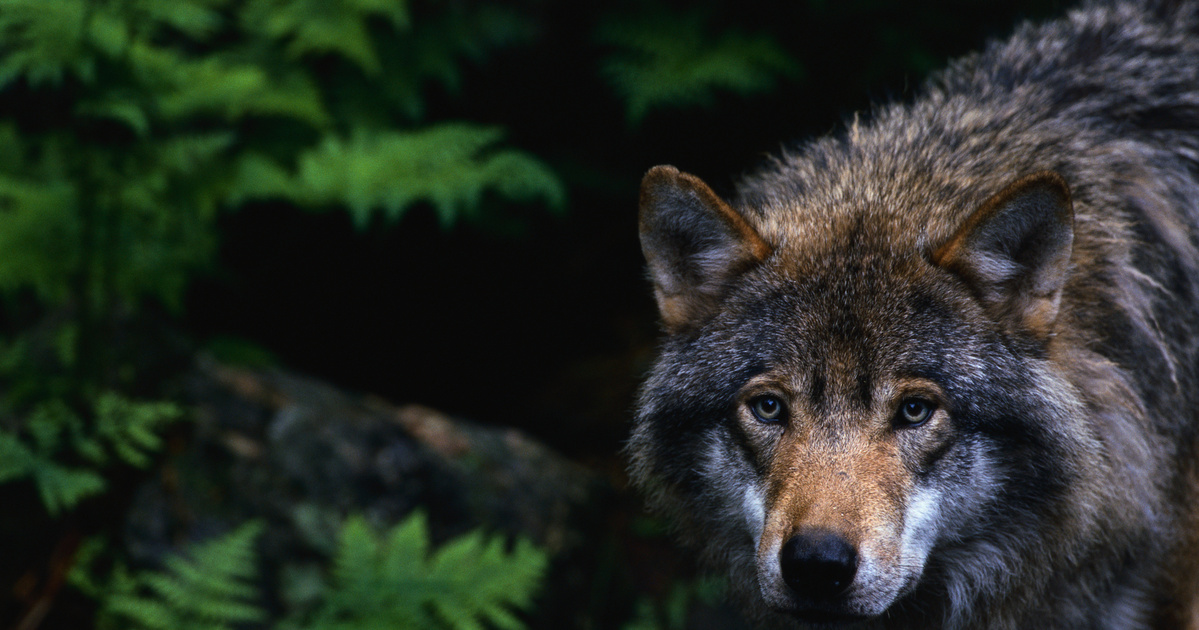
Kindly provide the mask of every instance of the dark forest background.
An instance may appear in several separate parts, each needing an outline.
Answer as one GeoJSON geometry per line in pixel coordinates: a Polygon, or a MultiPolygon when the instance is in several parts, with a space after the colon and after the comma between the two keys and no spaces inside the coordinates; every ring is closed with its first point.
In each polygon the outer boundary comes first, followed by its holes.
{"type": "Polygon", "coordinates": [[[284,204],[262,204],[220,218],[221,247],[216,273],[199,279],[188,294],[185,323],[200,339],[231,335],[263,345],[289,366],[343,385],[402,401],[417,401],[481,421],[523,427],[568,453],[603,457],[619,446],[635,385],[658,333],[636,234],[636,194],[641,175],[652,165],[668,163],[701,176],[720,192],[730,193],[736,179],[782,147],[837,130],[855,112],[867,113],[872,103],[910,98],[926,74],[1008,32],[1019,20],[1052,15],[1059,2],[824,1],[790,3],[720,2],[647,5],[640,3],[533,3],[511,6],[537,30],[528,41],[490,52],[485,60],[462,64],[460,90],[428,89],[430,118],[471,120],[505,127],[508,143],[542,158],[567,187],[567,201],[563,213],[491,199],[479,218],[444,226],[431,209],[417,204],[395,222],[358,230],[344,212],[315,216],[284,204]],[[718,73],[696,79],[697,99],[666,94],[635,121],[606,69],[620,48],[606,43],[601,31],[653,18],[669,26],[700,22],[709,47],[730,31],[772,42],[788,62],[781,73],[767,63],[743,62],[767,79],[753,89],[728,89],[718,73]]]}
{"type": "MultiPolygon", "coordinates": [[[[926,74],[1006,33],[1022,20],[1047,18],[1064,9],[1058,1],[810,0],[791,2],[436,2],[415,0],[0,0],[0,475],[3,626],[20,627],[266,627],[373,627],[332,594],[354,593],[350,548],[389,549],[369,529],[396,526],[394,541],[419,539],[411,520],[364,522],[340,513],[340,549],[300,610],[260,594],[252,545],[271,525],[209,531],[216,568],[191,555],[210,579],[190,584],[170,562],[132,558],[124,524],[132,495],[203,431],[188,427],[198,403],[180,393],[197,360],[316,379],[355,395],[426,407],[486,427],[517,429],[603,480],[636,522],[639,503],[626,492],[619,453],[639,379],[652,358],[658,330],[635,229],[638,183],[649,166],[668,163],[700,176],[722,193],[779,148],[838,130],[855,112],[868,117],[871,103],[913,98],[926,74]],[[202,599],[193,594],[214,584],[238,585],[202,599]]],[[[497,597],[459,618],[436,601],[412,604],[430,615],[410,627],[536,627],[539,601],[497,597]]],[[[687,616],[676,609],[707,591],[666,586],[651,594],[667,611],[620,603],[620,613],[592,616],[578,627],[682,627],[687,616]]],[[[530,594],[545,563],[510,546],[489,556],[505,571],[529,573],[530,594]]],[[[168,553],[206,542],[193,531],[168,553]]],[[[635,577],[621,596],[640,598],[635,577]]]]}

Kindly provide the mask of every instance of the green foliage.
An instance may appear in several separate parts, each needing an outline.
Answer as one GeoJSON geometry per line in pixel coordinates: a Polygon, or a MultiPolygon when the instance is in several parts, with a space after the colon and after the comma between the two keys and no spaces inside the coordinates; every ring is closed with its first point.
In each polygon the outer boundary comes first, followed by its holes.
{"type": "Polygon", "coordinates": [[[0,483],[29,477],[35,484],[43,504],[49,513],[56,515],[86,498],[101,493],[106,487],[106,483],[98,473],[86,468],[75,468],[62,465],[50,456],[27,444],[11,433],[0,432],[0,483]]]}
{"type": "Polygon", "coordinates": [[[300,155],[298,170],[293,176],[259,155],[243,161],[242,187],[248,196],[287,198],[296,203],[315,205],[345,203],[360,228],[369,224],[376,208],[382,208],[389,220],[396,220],[404,209],[422,200],[432,203],[444,225],[450,225],[459,217],[481,207],[485,190],[490,190],[510,199],[531,200],[539,198],[555,209],[563,207],[565,192],[554,174],[543,163],[520,151],[494,149],[503,135],[500,129],[457,123],[436,125],[416,132],[369,133],[360,130],[349,139],[328,136],[319,146],[300,155]]]}
{"type": "Polygon", "coordinates": [[[119,562],[104,585],[98,584],[89,574],[97,547],[87,548],[70,576],[72,582],[86,593],[98,599],[97,627],[101,630],[225,630],[242,624],[263,621],[266,615],[259,602],[256,542],[264,528],[261,523],[251,522],[213,540],[193,546],[183,554],[168,557],[161,571],[146,570],[133,572],[119,562]]]}
{"type": "Polygon", "coordinates": [[[487,189],[501,198],[563,205],[563,187],[549,167],[526,153],[498,147],[503,131],[465,123],[412,128],[423,108],[422,83],[431,79],[453,88],[460,81],[460,60],[480,60],[489,50],[525,39],[532,29],[513,14],[491,8],[426,10],[418,21],[401,0],[0,0],[0,96],[30,106],[0,109],[0,221],[0,292],[32,288],[47,302],[82,304],[100,314],[150,298],[177,306],[191,274],[207,265],[214,250],[216,212],[250,198],[274,196],[314,208],[350,207],[362,226],[372,208],[382,208],[391,220],[416,203],[433,202],[445,223],[479,212],[487,189]]]}
{"type": "Polygon", "coordinates": [[[489,538],[477,530],[449,542],[431,554],[427,524],[423,514],[417,513],[381,536],[361,518],[352,516],[343,526],[332,568],[330,586],[320,606],[303,622],[293,627],[311,630],[344,630],[376,628],[481,630],[485,624],[508,630],[525,627],[511,612],[528,608],[548,563],[546,553],[525,541],[518,541],[508,552],[501,537],[489,538]]]}
{"type": "Polygon", "coordinates": [[[624,101],[628,120],[636,125],[651,109],[710,104],[715,90],[727,90],[744,95],[768,90],[773,87],[777,76],[795,77],[801,68],[770,36],[749,36],[730,29],[714,36],[707,27],[703,13],[693,12],[681,15],[652,11],[632,16],[614,16],[600,25],[597,33],[599,41],[617,49],[604,63],[604,71],[611,85],[624,101]]]}
{"type": "MultiPolygon", "coordinates": [[[[99,397],[95,404],[94,425],[97,439],[107,445],[117,460],[142,469],[150,464],[150,455],[160,449],[163,444],[159,434],[167,425],[179,419],[182,415],[181,409],[173,403],[159,402],[135,402],[113,392],[106,392],[99,397]]],[[[109,459],[96,447],[89,458],[102,465],[109,459]]]]}
{"type": "MultiPolygon", "coordinates": [[[[482,630],[485,626],[513,630],[525,627],[512,611],[527,609],[546,569],[547,554],[526,541],[519,541],[508,551],[500,537],[488,538],[477,530],[450,541],[431,553],[426,519],[419,511],[381,535],[371,528],[361,516],[344,521],[330,569],[328,584],[317,587],[315,609],[279,624],[280,630],[372,630],[377,628],[455,630],[482,630]]],[[[162,570],[131,571],[118,561],[107,578],[97,579],[94,575],[104,544],[94,540],[83,547],[70,577],[72,583],[100,603],[97,627],[136,630],[215,630],[267,619],[259,601],[256,541],[264,529],[260,523],[249,523],[219,538],[192,547],[180,555],[168,557],[162,570]]]]}
{"type": "Polygon", "coordinates": [[[286,53],[296,60],[312,54],[335,54],[353,62],[369,74],[378,73],[381,65],[371,41],[367,20],[373,17],[385,18],[395,29],[407,29],[410,20],[405,2],[392,0],[249,0],[243,14],[243,22],[249,29],[261,29],[262,33],[273,39],[286,42],[286,53]]]}
{"type": "Polygon", "coordinates": [[[104,392],[94,402],[91,422],[87,422],[61,400],[51,400],[37,405],[28,416],[22,432],[0,431],[0,483],[23,479],[32,480],[47,511],[54,515],[70,509],[80,501],[104,491],[107,484],[99,472],[100,468],[115,461],[145,468],[150,462],[149,455],[161,447],[160,431],[182,415],[178,406],[169,403],[133,401],[113,392],[104,392]],[[67,465],[63,461],[77,461],[79,465],[67,465]]]}
{"type": "Polygon", "coordinates": [[[0,466],[0,481],[32,477],[51,513],[57,513],[104,488],[98,469],[113,458],[142,467],[159,445],[160,421],[178,412],[98,392],[124,389],[133,381],[109,338],[116,322],[154,301],[179,310],[191,276],[209,265],[215,251],[217,214],[251,199],[279,199],[316,209],[348,208],[362,227],[380,210],[392,222],[416,204],[432,204],[445,225],[480,214],[493,199],[564,205],[564,188],[550,167],[527,153],[502,146],[502,128],[447,122],[418,126],[425,82],[434,81],[453,88],[460,80],[458,65],[528,36],[528,23],[492,8],[445,8],[436,2],[418,12],[398,0],[0,0],[0,251],[0,297],[15,302],[33,295],[67,342],[54,359],[42,360],[23,349],[40,331],[17,331],[0,358],[0,370],[14,379],[0,400],[7,428],[0,426],[0,449],[12,456],[0,466]]]}

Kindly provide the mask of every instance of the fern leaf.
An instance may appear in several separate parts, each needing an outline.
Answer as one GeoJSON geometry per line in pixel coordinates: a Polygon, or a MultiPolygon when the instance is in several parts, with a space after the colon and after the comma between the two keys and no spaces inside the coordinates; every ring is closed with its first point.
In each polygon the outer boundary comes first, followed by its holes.
{"type": "Polygon", "coordinates": [[[162,25],[198,40],[205,40],[217,31],[222,22],[221,14],[217,10],[228,2],[224,0],[174,0],[170,2],[159,0],[141,0],[135,4],[142,20],[162,25]]]}
{"type": "Polygon", "coordinates": [[[181,630],[185,627],[171,606],[161,601],[125,593],[109,595],[104,604],[104,608],[96,625],[120,628],[124,630],[181,630]],[[103,623],[107,619],[120,618],[121,623],[103,623]]]}
{"type": "Polygon", "coordinates": [[[523,201],[538,199],[557,209],[565,203],[564,186],[550,168],[532,156],[515,150],[492,151],[502,137],[502,131],[493,127],[447,123],[415,132],[359,132],[347,140],[332,135],[300,157],[298,172],[291,183],[280,188],[277,184],[268,186],[244,179],[259,173],[278,181],[280,170],[259,159],[243,164],[243,184],[238,186],[244,195],[274,193],[288,196],[293,201],[309,206],[346,205],[360,228],[368,225],[378,208],[383,210],[389,220],[397,220],[404,210],[421,201],[432,203],[445,226],[453,223],[459,216],[477,211],[489,189],[511,199],[523,201]]]}
{"type": "Polygon", "coordinates": [[[77,430],[81,427],[82,422],[67,405],[60,400],[52,400],[38,405],[30,414],[26,424],[27,429],[38,452],[44,454],[51,454],[59,448],[64,433],[73,428],[77,430]]]}
{"type": "Polygon", "coordinates": [[[407,27],[409,18],[404,2],[377,0],[256,0],[246,6],[244,23],[247,28],[259,30],[276,40],[287,40],[287,51],[294,59],[312,54],[337,54],[353,62],[369,74],[379,72],[380,66],[367,26],[367,20],[376,17],[387,19],[396,28],[407,27]]]}
{"type": "Polygon", "coordinates": [[[31,286],[44,299],[54,302],[64,298],[73,269],[79,264],[78,243],[78,223],[76,219],[76,194],[74,185],[65,180],[55,179],[43,181],[13,177],[0,173],[0,202],[6,210],[0,214],[0,251],[4,251],[4,264],[0,266],[0,290],[11,291],[31,286]]]}
{"type": "Polygon", "coordinates": [[[31,471],[43,504],[51,515],[55,516],[63,511],[71,508],[83,499],[102,493],[107,485],[103,477],[91,470],[71,468],[59,465],[49,458],[39,457],[31,471]]]}
{"type": "Polygon", "coordinates": [[[0,0],[0,88],[23,76],[32,84],[60,83],[66,74],[72,73],[89,81],[94,75],[94,61],[84,50],[85,33],[90,3],[86,0],[56,0],[52,2],[41,0],[0,0]]]}
{"type": "Polygon", "coordinates": [[[374,531],[361,516],[353,516],[343,525],[337,551],[333,561],[331,572],[332,580],[337,586],[326,616],[332,619],[348,611],[363,610],[378,610],[383,604],[379,584],[382,577],[378,569],[378,562],[380,541],[374,531]]]}
{"type": "Polygon", "coordinates": [[[424,569],[430,547],[427,519],[424,513],[417,511],[391,530],[386,538],[386,542],[381,551],[381,574],[386,575],[419,575],[424,569]]]}
{"type": "Polygon", "coordinates": [[[507,553],[502,538],[488,538],[479,530],[450,541],[429,557],[429,535],[424,515],[417,512],[380,538],[361,517],[347,518],[333,565],[331,586],[320,609],[306,627],[315,630],[386,627],[425,629],[483,630],[487,625],[505,630],[522,630],[524,626],[512,611],[527,608],[546,568],[547,554],[527,542],[519,542],[507,553]]]}
{"type": "Polygon", "coordinates": [[[217,115],[231,121],[249,115],[284,116],[317,126],[325,126],[329,120],[318,89],[308,76],[297,68],[275,74],[269,73],[264,66],[245,62],[228,55],[214,54],[198,59],[187,58],[177,50],[136,41],[130,48],[130,62],[135,72],[143,75],[159,88],[153,92],[158,113],[169,121],[181,121],[197,115],[217,115]]]}
{"type": "Polygon", "coordinates": [[[146,137],[150,131],[150,120],[143,108],[133,101],[113,96],[108,96],[97,100],[83,100],[76,105],[75,112],[77,116],[106,119],[123,124],[140,137],[146,137]]]}
{"type": "Polygon", "coordinates": [[[628,120],[635,125],[652,109],[668,106],[708,105],[715,90],[727,90],[744,95],[772,88],[778,75],[793,76],[798,74],[800,67],[775,41],[765,36],[747,36],[731,30],[713,38],[706,31],[702,14],[671,15],[650,13],[643,17],[613,19],[602,24],[597,33],[599,41],[617,48],[604,64],[604,71],[616,93],[624,99],[628,120]]]}
{"type": "Polygon", "coordinates": [[[122,619],[124,628],[143,630],[191,630],[229,628],[237,624],[261,622],[267,616],[258,603],[256,542],[263,530],[262,523],[250,522],[219,538],[193,546],[182,554],[170,557],[165,561],[163,570],[139,572],[130,579],[111,584],[112,591],[102,600],[101,617],[110,622],[122,619]]]}
{"type": "Polygon", "coordinates": [[[493,621],[495,610],[506,608],[525,609],[531,604],[531,597],[545,571],[548,557],[527,542],[518,542],[509,555],[504,552],[503,541],[499,539],[486,540],[478,531],[444,545],[431,560],[429,578],[445,592],[454,594],[453,598],[432,602],[439,612],[448,618],[458,618],[468,615],[493,621]]]}
{"type": "Polygon", "coordinates": [[[16,435],[5,430],[0,430],[0,484],[30,475],[36,464],[36,456],[16,435]]]}
{"type": "Polygon", "coordinates": [[[99,396],[94,405],[96,417],[95,423],[98,436],[108,443],[122,461],[134,466],[144,468],[150,464],[149,454],[161,448],[160,432],[165,426],[178,420],[182,415],[182,409],[171,403],[134,401],[114,392],[105,392],[99,396]]]}
{"type": "Polygon", "coordinates": [[[103,56],[114,58],[120,57],[128,48],[132,35],[128,18],[111,5],[105,6],[94,6],[87,28],[87,40],[103,56]]]}

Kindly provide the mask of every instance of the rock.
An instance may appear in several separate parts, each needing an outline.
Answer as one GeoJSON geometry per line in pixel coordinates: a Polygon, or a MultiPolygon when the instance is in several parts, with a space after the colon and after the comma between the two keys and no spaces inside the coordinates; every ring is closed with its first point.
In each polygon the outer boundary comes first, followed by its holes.
{"type": "MultiPolygon", "coordinates": [[[[602,478],[516,430],[478,425],[418,405],[396,406],[376,398],[352,395],[321,382],[280,371],[235,368],[202,358],[184,384],[185,398],[196,416],[188,434],[166,457],[159,475],[138,487],[125,524],[125,548],[138,564],[157,565],[163,556],[189,541],[205,539],[256,518],[269,525],[261,544],[263,571],[270,593],[278,583],[312,584],[310,577],[329,558],[341,521],[350,513],[362,513],[380,529],[395,524],[417,508],[427,513],[435,544],[481,526],[492,532],[528,538],[552,553],[551,573],[531,624],[535,627],[577,627],[578,611],[571,602],[594,598],[592,576],[600,560],[597,541],[605,540],[606,513],[616,494],[602,478]]],[[[283,598],[270,603],[277,614],[284,614],[292,603],[283,598]]]]}

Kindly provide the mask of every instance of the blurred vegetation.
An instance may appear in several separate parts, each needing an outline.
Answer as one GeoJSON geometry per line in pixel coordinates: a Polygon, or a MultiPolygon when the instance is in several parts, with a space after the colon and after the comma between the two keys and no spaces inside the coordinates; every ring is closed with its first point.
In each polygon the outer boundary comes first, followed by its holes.
{"type": "Polygon", "coordinates": [[[481,630],[485,625],[506,630],[522,630],[526,625],[511,613],[515,610],[527,610],[547,568],[547,553],[520,539],[507,551],[502,537],[487,538],[479,529],[450,541],[430,554],[430,537],[426,520],[419,511],[381,536],[362,517],[351,517],[344,523],[330,572],[330,580],[313,610],[284,625],[293,630],[367,630],[375,627],[420,630],[481,630]]]}
{"type": "MultiPolygon", "coordinates": [[[[352,516],[344,522],[327,583],[305,588],[309,611],[297,611],[278,625],[279,630],[364,630],[388,628],[399,630],[481,630],[485,625],[506,630],[523,630],[526,626],[510,612],[529,608],[546,569],[547,554],[521,539],[507,552],[502,537],[486,537],[479,529],[447,542],[431,554],[428,529],[424,516],[419,511],[380,536],[361,516],[352,516]]],[[[92,575],[103,545],[96,539],[80,553],[80,560],[69,579],[99,603],[97,630],[221,630],[266,620],[263,595],[256,585],[258,573],[256,543],[265,528],[254,521],[210,541],[194,545],[165,561],[163,570],[132,571],[118,560],[104,579],[92,575]]]]}
{"type": "Polygon", "coordinates": [[[744,95],[769,91],[780,77],[795,79],[801,67],[772,37],[762,35],[748,36],[733,29],[713,35],[709,17],[698,11],[681,14],[656,9],[632,15],[618,14],[606,18],[597,29],[598,40],[616,49],[603,65],[604,75],[626,105],[627,116],[632,123],[639,123],[651,109],[664,107],[711,106],[715,91],[722,89],[744,95]]]}
{"type": "Polygon", "coordinates": [[[256,582],[258,575],[255,544],[264,529],[261,523],[251,522],[215,539],[191,546],[179,554],[166,558],[163,569],[132,571],[118,559],[107,576],[101,579],[91,573],[97,570],[93,565],[103,553],[103,540],[94,538],[79,551],[77,563],[70,573],[69,580],[87,595],[98,600],[96,630],[221,630],[264,620],[266,616],[256,582]]]}
{"type": "MultiPolygon", "coordinates": [[[[728,177],[785,141],[818,133],[872,96],[905,95],[921,75],[1006,29],[1015,17],[1046,14],[1045,2],[970,3],[807,0],[795,3],[595,3],[566,6],[537,0],[444,3],[427,0],[0,0],[0,486],[30,490],[43,528],[28,528],[17,513],[6,517],[14,548],[80,528],[79,512],[108,514],[92,531],[113,527],[122,503],[113,497],[153,466],[171,430],[189,416],[173,384],[206,336],[214,353],[257,365],[288,362],[319,364],[358,387],[407,398],[416,393],[470,415],[498,408],[560,446],[581,423],[560,422],[563,403],[606,424],[601,438],[581,441],[613,452],[653,321],[643,289],[633,221],[637,176],[656,161],[673,161],[706,177],[728,177]],[[236,290],[237,253],[248,246],[256,263],[284,270],[236,290]],[[592,393],[530,396],[529,391],[579,374],[592,393]],[[278,302],[294,303],[291,328],[253,315],[278,302]],[[331,346],[355,369],[338,373],[331,346]],[[471,284],[458,281],[467,267],[484,271],[471,284]],[[471,383],[477,403],[462,399],[460,383],[471,383]],[[562,355],[585,358],[563,371],[562,355]]],[[[424,522],[416,517],[380,537],[359,520],[348,520],[328,575],[289,628],[362,627],[384,619],[417,627],[518,627],[546,562],[543,552],[471,534],[430,555],[424,522]],[[436,596],[412,585],[437,583],[436,596]]],[[[111,627],[232,627],[260,623],[253,545],[262,529],[253,523],[168,561],[161,570],[132,570],[118,557],[107,581],[75,580],[98,600],[97,623],[111,627]]],[[[643,601],[629,627],[682,628],[686,607],[715,598],[712,585],[687,582],[665,590],[662,603],[643,601]]],[[[93,545],[81,559],[107,552],[93,545]]]]}

